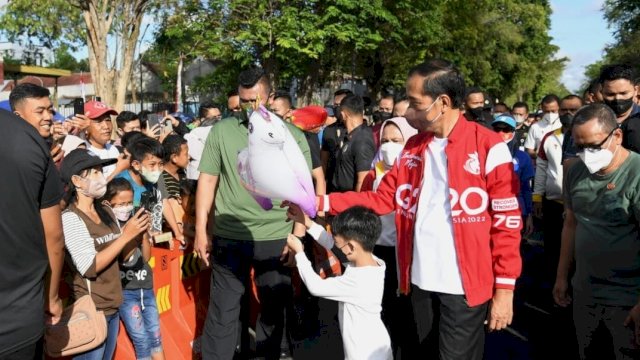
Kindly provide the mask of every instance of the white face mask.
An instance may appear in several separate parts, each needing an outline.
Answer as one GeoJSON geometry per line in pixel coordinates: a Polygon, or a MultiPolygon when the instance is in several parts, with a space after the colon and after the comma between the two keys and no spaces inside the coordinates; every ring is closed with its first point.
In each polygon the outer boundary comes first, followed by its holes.
{"type": "MultiPolygon", "coordinates": [[[[618,150],[617,146],[614,154],[606,147],[602,149],[588,149],[588,148],[583,151],[577,153],[578,157],[582,160],[585,165],[590,173],[593,174],[609,166],[618,150]]],[[[610,144],[612,137],[611,137],[608,144],[610,144]]]]}
{"type": "Polygon", "coordinates": [[[557,113],[545,113],[543,117],[543,121],[544,120],[550,124],[554,124],[555,122],[559,120],[559,114],[557,113]]]}
{"type": "Polygon", "coordinates": [[[399,156],[405,145],[399,143],[395,143],[390,141],[385,143],[381,145],[380,150],[384,163],[388,166],[392,166],[396,160],[399,156]]]}
{"type": "Polygon", "coordinates": [[[522,124],[527,119],[523,116],[519,115],[515,115],[514,118],[515,119],[517,124],[522,124]]]}
{"type": "Polygon", "coordinates": [[[113,211],[115,216],[119,221],[124,222],[128,221],[132,214],[133,209],[133,205],[128,205],[124,206],[120,206],[114,207],[112,209],[113,211]]]}
{"type": "Polygon", "coordinates": [[[162,172],[159,170],[153,171],[145,169],[147,168],[142,167],[141,172],[141,176],[149,183],[153,184],[157,183],[162,172]]]}
{"type": "Polygon", "coordinates": [[[77,190],[85,196],[90,197],[94,199],[98,199],[102,197],[106,193],[107,187],[107,182],[103,174],[101,172],[97,179],[83,178],[84,182],[87,184],[85,188],[78,188],[77,190]]]}

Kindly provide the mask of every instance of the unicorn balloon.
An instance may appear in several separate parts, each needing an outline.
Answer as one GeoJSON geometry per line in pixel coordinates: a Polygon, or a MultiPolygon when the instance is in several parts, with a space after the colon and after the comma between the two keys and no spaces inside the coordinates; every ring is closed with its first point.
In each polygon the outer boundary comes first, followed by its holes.
{"type": "Polygon", "coordinates": [[[248,146],[239,153],[237,159],[237,168],[242,184],[264,210],[269,210],[273,207],[271,199],[287,200],[299,205],[304,212],[312,218],[316,215],[315,193],[309,168],[299,147],[283,120],[260,105],[249,117],[249,125],[248,146]]]}

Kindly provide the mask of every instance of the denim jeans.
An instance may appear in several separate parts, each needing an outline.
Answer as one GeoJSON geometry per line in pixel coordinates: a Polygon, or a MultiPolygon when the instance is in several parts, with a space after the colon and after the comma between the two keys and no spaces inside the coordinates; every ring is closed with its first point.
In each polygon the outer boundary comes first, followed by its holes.
{"type": "Polygon", "coordinates": [[[151,354],[162,351],[159,317],[155,297],[152,289],[123,289],[123,302],[119,309],[120,316],[124,324],[126,330],[134,346],[137,359],[151,359],[151,354]]]}
{"type": "Polygon", "coordinates": [[[107,326],[107,336],[105,342],[98,347],[92,350],[73,357],[74,360],[111,360],[114,355],[119,329],[119,315],[117,312],[113,314],[106,316],[107,326]]]}

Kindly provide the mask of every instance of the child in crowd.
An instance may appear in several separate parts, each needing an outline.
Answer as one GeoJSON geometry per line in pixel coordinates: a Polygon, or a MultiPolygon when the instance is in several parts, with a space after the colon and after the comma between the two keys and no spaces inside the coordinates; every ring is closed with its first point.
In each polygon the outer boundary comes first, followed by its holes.
{"type": "MultiPolygon", "coordinates": [[[[153,287],[153,272],[148,263],[151,251],[151,244],[147,232],[138,237],[137,241],[128,243],[123,249],[120,264],[120,275],[123,291],[123,302],[119,309],[119,313],[128,334],[131,339],[135,349],[137,359],[146,359],[163,360],[164,356],[161,340],[159,318],[153,287]]],[[[123,178],[116,178],[108,184],[106,193],[102,200],[103,204],[111,207],[117,219],[121,225],[127,222],[133,212],[133,190],[131,184],[123,178]]]]}
{"type": "MultiPolygon", "coordinates": [[[[380,236],[377,241],[373,253],[385,262],[386,267],[385,276],[384,293],[382,303],[382,319],[389,332],[392,344],[393,352],[397,356],[410,350],[411,346],[417,345],[417,338],[412,338],[416,333],[413,328],[414,323],[411,300],[407,295],[398,295],[398,280],[396,258],[396,240],[397,234],[395,220],[395,211],[380,217],[382,226],[380,236]]],[[[361,189],[363,191],[376,191],[382,179],[399,157],[408,139],[417,134],[417,130],[409,125],[406,119],[402,117],[394,117],[383,122],[380,129],[380,147],[375,159],[379,159],[364,179],[361,189]]]]}
{"type": "Polygon", "coordinates": [[[296,222],[304,224],[309,234],[326,249],[332,249],[335,245],[349,261],[342,276],[323,279],[313,270],[311,263],[304,253],[304,247],[300,238],[290,234],[287,240],[288,246],[294,251],[298,269],[301,277],[311,294],[339,302],[339,320],[346,360],[386,360],[393,359],[389,336],[380,316],[385,274],[385,264],[372,253],[381,231],[380,218],[370,210],[363,207],[352,207],[333,218],[332,229],[335,239],[325,231],[323,227],[315,223],[296,205],[285,202],[282,206],[289,206],[288,217],[296,222]]]}
{"type": "MultiPolygon", "coordinates": [[[[163,216],[173,233],[174,237],[182,243],[184,243],[184,237],[172,211],[167,203],[167,199],[162,197],[157,185],[162,173],[164,166],[163,156],[164,152],[162,146],[157,140],[144,136],[126,144],[126,149],[130,156],[130,168],[117,176],[126,179],[132,185],[134,197],[133,203],[134,207],[141,206],[141,200],[145,192],[148,198],[152,199],[156,203],[147,210],[153,211],[151,215],[153,236],[162,231],[162,222],[163,216]]],[[[171,247],[174,244],[170,242],[171,247]]]]}
{"type": "Polygon", "coordinates": [[[181,233],[184,233],[184,211],[181,204],[181,181],[186,179],[185,170],[189,163],[189,158],[187,141],[181,136],[172,134],[167,136],[162,142],[164,157],[164,169],[160,178],[158,185],[164,199],[166,199],[180,229],[181,233]]]}
{"type": "Polygon", "coordinates": [[[65,244],[73,275],[72,290],[73,298],[77,299],[84,295],[90,294],[98,310],[105,312],[107,323],[107,336],[105,342],[96,348],[75,356],[74,359],[112,359],[116,346],[119,328],[119,308],[122,303],[122,289],[117,259],[123,249],[148,229],[150,217],[141,210],[134,215],[121,228],[111,209],[98,201],[106,192],[107,184],[102,168],[115,163],[116,159],[102,159],[85,149],[77,149],[70,152],[62,163],[61,174],[69,190],[65,201],[67,205],[62,214],[62,221],[65,244]]]}

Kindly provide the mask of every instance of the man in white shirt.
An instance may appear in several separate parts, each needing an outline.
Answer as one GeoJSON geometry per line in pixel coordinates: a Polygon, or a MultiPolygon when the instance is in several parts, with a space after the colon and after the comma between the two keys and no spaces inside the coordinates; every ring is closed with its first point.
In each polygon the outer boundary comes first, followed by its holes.
{"type": "Polygon", "coordinates": [[[541,142],[544,135],[561,127],[562,125],[559,118],[560,100],[556,95],[551,94],[544,97],[541,102],[541,106],[543,118],[539,121],[531,126],[527,137],[524,146],[528,154],[535,160],[541,142]]]}
{"type": "Polygon", "coordinates": [[[207,137],[212,126],[221,119],[221,112],[218,106],[211,104],[202,104],[199,109],[199,114],[200,126],[194,129],[184,136],[185,140],[187,140],[190,161],[186,171],[186,175],[188,179],[197,180],[200,174],[198,168],[207,137]]]}
{"type": "MultiPolygon", "coordinates": [[[[119,158],[120,153],[116,147],[111,143],[111,139],[113,130],[113,124],[111,119],[111,115],[119,115],[116,111],[100,101],[90,101],[84,104],[84,111],[86,116],[91,119],[91,123],[86,132],[87,149],[99,156],[102,159],[106,159],[119,158]]],[[[116,175],[116,168],[118,164],[103,167],[103,174],[109,180],[116,175]]]]}

